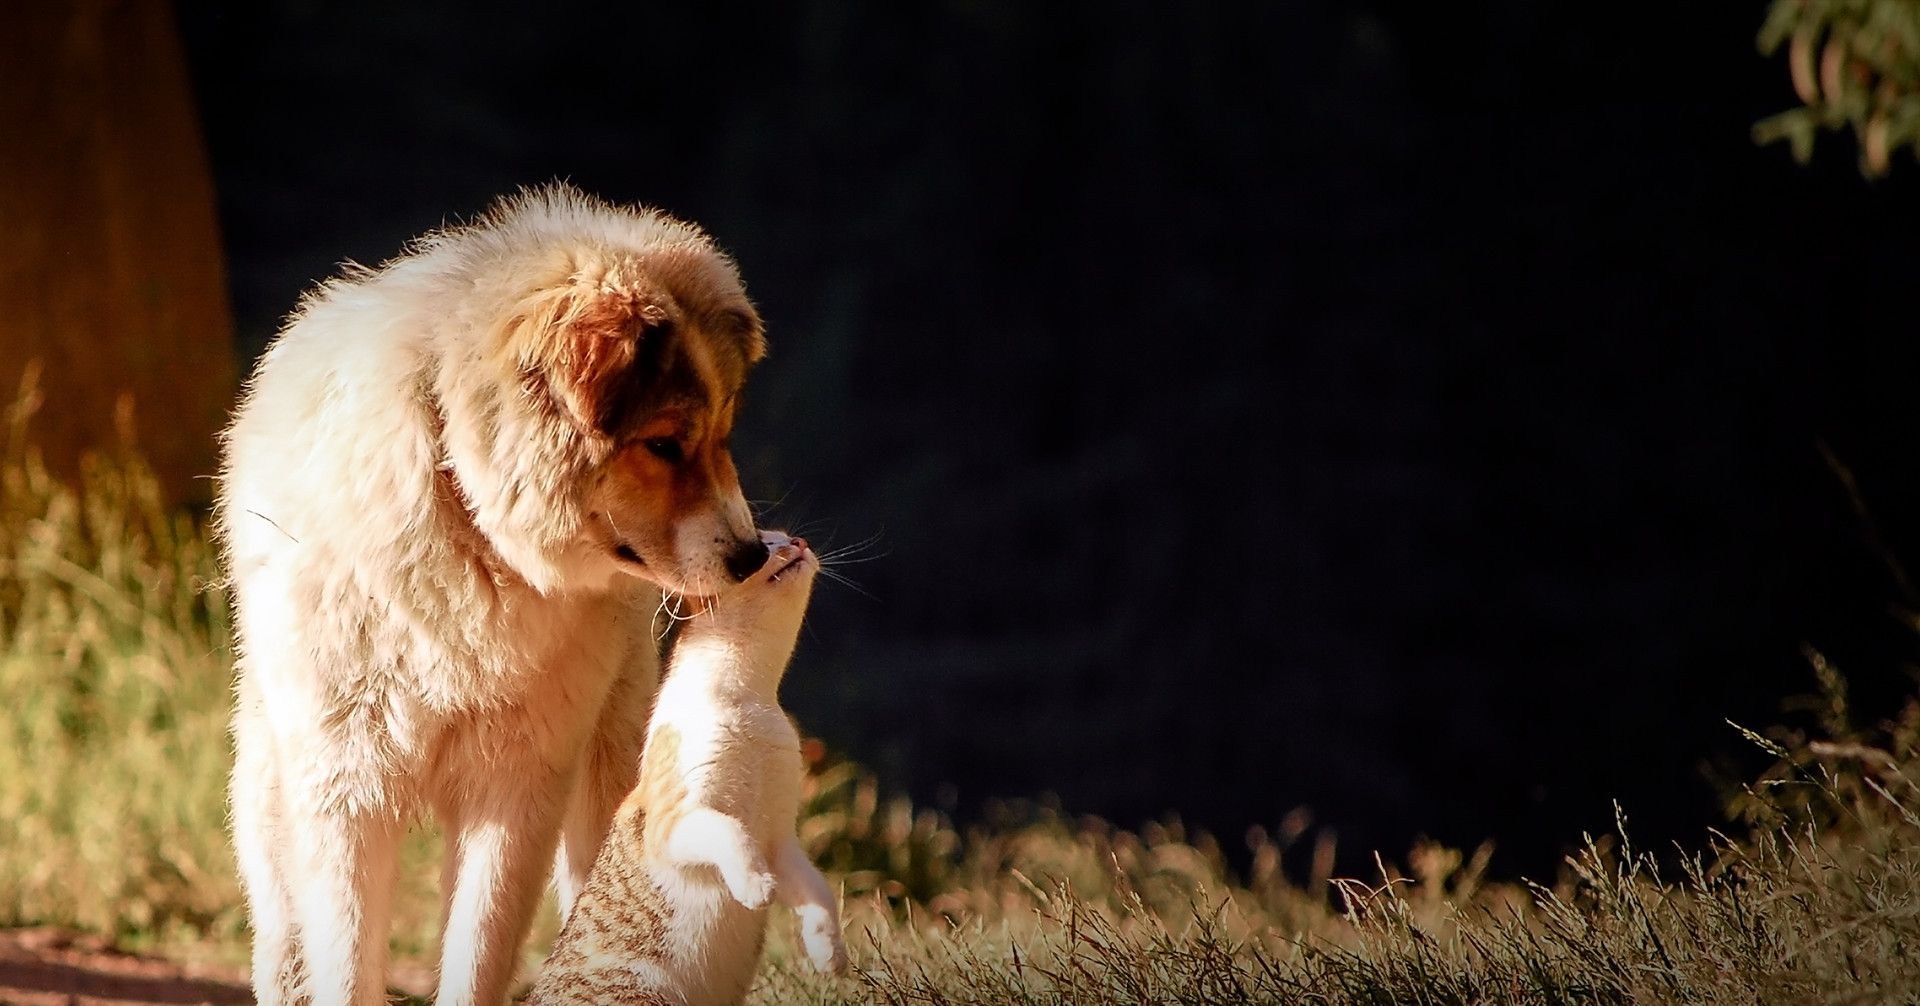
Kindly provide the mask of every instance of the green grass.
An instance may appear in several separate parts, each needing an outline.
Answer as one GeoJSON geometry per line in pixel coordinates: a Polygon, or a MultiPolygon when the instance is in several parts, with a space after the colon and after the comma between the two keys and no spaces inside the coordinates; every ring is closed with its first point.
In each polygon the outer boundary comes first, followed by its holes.
{"type": "MultiPolygon", "coordinates": [[[[1135,833],[1037,810],[962,835],[942,815],[886,797],[859,766],[813,751],[802,840],[844,891],[855,975],[823,980],[795,965],[779,917],[754,1002],[1015,1003],[1920,1003],[1920,787],[1914,783],[1920,707],[1872,731],[1850,724],[1842,679],[1816,660],[1825,703],[1821,737],[1753,736],[1778,762],[1740,798],[1734,835],[1703,836],[1698,852],[1645,853],[1620,831],[1589,842],[1552,887],[1484,884],[1485,858],[1425,845],[1367,882],[1291,879],[1282,862],[1320,859],[1256,831],[1251,871],[1236,877],[1215,841],[1168,824],[1135,833]]],[[[0,762],[0,924],[67,924],[179,955],[237,963],[245,954],[244,912],[225,835],[230,628],[212,552],[198,523],[161,505],[153,481],[131,454],[89,462],[77,487],[53,478],[28,450],[17,413],[0,464],[0,762]]],[[[424,831],[410,843],[394,941],[402,958],[428,955],[433,942],[435,840],[424,831]]]]}
{"type": "Polygon", "coordinates": [[[220,592],[206,589],[216,573],[211,550],[194,522],[159,505],[155,483],[136,462],[90,461],[77,491],[56,480],[25,447],[16,418],[0,468],[0,692],[9,707],[0,719],[0,920],[72,924],[120,937],[182,933],[232,940],[241,930],[231,856],[223,837],[228,685],[227,612],[220,592]]]}

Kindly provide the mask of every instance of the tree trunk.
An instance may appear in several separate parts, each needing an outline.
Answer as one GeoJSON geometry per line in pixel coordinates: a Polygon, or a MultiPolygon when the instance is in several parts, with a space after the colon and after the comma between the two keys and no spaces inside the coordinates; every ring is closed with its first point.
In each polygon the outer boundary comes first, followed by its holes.
{"type": "Polygon", "coordinates": [[[76,0],[70,3],[26,3],[0,13],[0,270],[0,403],[12,402],[24,376],[37,370],[40,404],[29,431],[56,471],[73,473],[82,451],[110,446],[131,428],[174,501],[199,502],[210,496],[215,453],[214,438],[235,392],[235,358],[213,189],[171,6],[161,0],[76,0]]]}

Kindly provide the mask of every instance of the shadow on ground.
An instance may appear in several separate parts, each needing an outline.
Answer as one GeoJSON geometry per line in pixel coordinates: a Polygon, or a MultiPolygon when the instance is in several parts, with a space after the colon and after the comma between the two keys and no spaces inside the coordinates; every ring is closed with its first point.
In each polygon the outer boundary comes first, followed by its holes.
{"type": "Polygon", "coordinates": [[[166,960],[116,951],[99,938],[57,929],[30,929],[0,932],[0,1002],[22,1006],[129,1006],[133,1004],[242,1004],[254,1001],[243,976],[238,973],[207,968],[189,968],[166,960]]]}

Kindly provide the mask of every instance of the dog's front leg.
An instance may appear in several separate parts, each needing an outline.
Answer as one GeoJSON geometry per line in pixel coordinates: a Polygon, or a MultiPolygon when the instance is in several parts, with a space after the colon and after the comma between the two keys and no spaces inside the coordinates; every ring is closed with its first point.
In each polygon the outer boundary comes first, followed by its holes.
{"type": "Polygon", "coordinates": [[[298,815],[299,826],[287,828],[290,899],[299,931],[300,957],[305,970],[305,986],[311,1006],[384,1006],[389,917],[400,830],[392,816],[330,809],[310,809],[298,815]]]}
{"type": "Polygon", "coordinates": [[[443,933],[437,1006],[497,1006],[505,1001],[555,847],[568,790],[569,773],[547,764],[498,765],[485,783],[466,795],[464,804],[453,808],[447,826],[452,839],[452,881],[443,933]]]}
{"type": "Polygon", "coordinates": [[[648,648],[642,648],[612,685],[587,748],[562,829],[553,877],[562,919],[566,918],[584,885],[615,814],[636,784],[647,718],[659,676],[657,656],[648,648]]]}

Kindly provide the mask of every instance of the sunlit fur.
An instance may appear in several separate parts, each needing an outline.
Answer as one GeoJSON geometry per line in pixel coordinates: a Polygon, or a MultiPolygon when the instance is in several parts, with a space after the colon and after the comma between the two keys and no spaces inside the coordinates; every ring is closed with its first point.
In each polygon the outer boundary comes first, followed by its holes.
{"type": "Polygon", "coordinates": [[[792,650],[819,561],[811,551],[768,531],[778,550],[765,568],[715,599],[711,610],[687,622],[649,725],[640,783],[618,813],[610,836],[527,1001],[528,1006],[724,1006],[741,1002],[751,984],[764,935],[767,904],[776,897],[794,910],[808,959],[821,971],[841,972],[847,964],[834,895],[795,837],[802,771],[798,734],[778,703],[778,685],[792,650]]]}
{"type": "Polygon", "coordinates": [[[660,673],[650,624],[667,591],[709,595],[730,582],[724,557],[758,543],[725,443],[746,370],[763,352],[759,323],[730,263],[698,229],[650,211],[616,208],[559,186],[506,201],[476,223],[430,235],[378,270],[353,267],[306,298],[258,365],[227,434],[217,520],[236,602],[239,649],[232,798],[234,835],[255,933],[254,986],[262,1004],[310,996],[315,1006],[383,1001],[389,896],[399,834],[416,811],[435,811],[450,839],[439,1003],[503,1003],[548,863],[564,903],[571,902],[636,771],[644,718],[660,673]]]}

